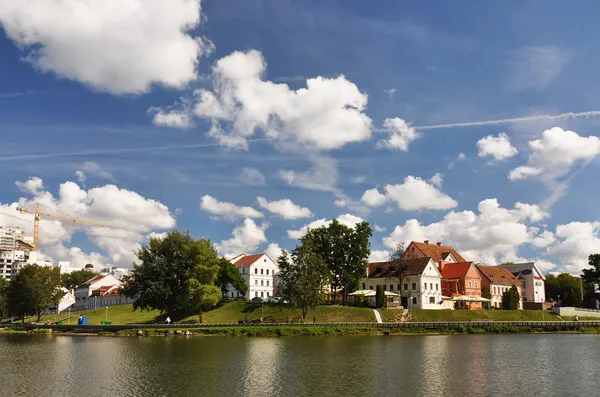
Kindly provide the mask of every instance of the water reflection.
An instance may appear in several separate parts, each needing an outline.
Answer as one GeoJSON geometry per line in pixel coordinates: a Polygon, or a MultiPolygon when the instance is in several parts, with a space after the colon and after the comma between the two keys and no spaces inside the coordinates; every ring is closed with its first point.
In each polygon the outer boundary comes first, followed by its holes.
{"type": "Polygon", "coordinates": [[[278,382],[281,355],[283,346],[283,342],[277,339],[258,338],[256,339],[250,339],[246,345],[246,349],[244,362],[243,381],[240,392],[244,395],[248,396],[261,395],[278,395],[280,386],[278,382]]]}

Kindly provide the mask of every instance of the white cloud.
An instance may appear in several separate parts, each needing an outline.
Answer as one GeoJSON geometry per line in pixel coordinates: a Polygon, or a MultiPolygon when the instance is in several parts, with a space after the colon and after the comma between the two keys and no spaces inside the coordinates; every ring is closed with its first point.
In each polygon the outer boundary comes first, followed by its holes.
{"type": "Polygon", "coordinates": [[[173,128],[188,129],[194,126],[194,122],[192,117],[188,110],[164,110],[157,107],[153,107],[148,110],[149,114],[153,114],[153,122],[155,125],[173,128]]]}
{"type": "Polygon", "coordinates": [[[62,77],[81,82],[98,90],[119,94],[137,94],[149,91],[152,82],[179,89],[197,78],[198,56],[212,50],[212,43],[199,37],[193,37],[186,33],[199,25],[201,8],[200,0],[116,0],[94,1],[62,0],[30,0],[26,1],[0,0],[0,22],[7,34],[26,54],[25,59],[44,72],[53,72],[62,77]]]}
{"type": "Polygon", "coordinates": [[[241,181],[246,184],[252,186],[266,186],[266,178],[258,169],[250,167],[244,167],[242,171],[241,177],[241,181]]]}
{"type": "Polygon", "coordinates": [[[374,189],[369,189],[365,191],[361,199],[366,205],[371,207],[375,207],[383,205],[388,202],[388,198],[383,194],[379,192],[378,188],[372,188],[374,189]]]}
{"type": "Polygon", "coordinates": [[[390,135],[387,140],[380,140],[377,144],[377,148],[382,148],[395,149],[403,151],[407,151],[411,142],[421,137],[421,135],[407,122],[399,118],[387,118],[384,122],[384,127],[390,135]]]}
{"type": "Polygon", "coordinates": [[[345,200],[335,200],[334,203],[337,207],[342,207],[342,208],[347,206],[347,204],[345,200]]]}
{"type": "Polygon", "coordinates": [[[80,182],[87,180],[87,176],[90,175],[109,180],[116,181],[116,180],[112,173],[106,170],[106,169],[96,162],[90,161],[86,161],[81,165],[76,173],[80,182]]]}
{"type": "Polygon", "coordinates": [[[239,206],[232,203],[225,202],[221,202],[209,195],[206,195],[201,198],[201,209],[213,214],[220,216],[228,220],[234,220],[239,217],[250,218],[262,218],[264,215],[260,212],[249,206],[239,206]]]}
{"type": "Polygon", "coordinates": [[[264,232],[267,228],[266,224],[259,226],[251,219],[246,218],[243,223],[243,224],[235,228],[232,233],[232,238],[221,242],[221,244],[217,244],[217,248],[219,253],[226,256],[239,254],[242,253],[252,253],[256,251],[261,244],[267,242],[267,239],[264,232]]]}
{"type": "Polygon", "coordinates": [[[508,64],[508,74],[506,82],[506,86],[509,91],[518,91],[528,89],[542,89],[559,76],[563,69],[570,63],[573,58],[571,51],[552,45],[546,46],[534,46],[524,47],[514,53],[512,59],[508,64]]]}
{"type": "Polygon", "coordinates": [[[512,157],[518,153],[517,149],[511,144],[507,134],[501,133],[496,136],[490,135],[481,139],[477,142],[478,150],[478,156],[481,157],[491,156],[496,160],[503,160],[512,157]]]}
{"type": "Polygon", "coordinates": [[[566,224],[557,226],[555,232],[557,238],[556,242],[548,247],[546,254],[557,259],[563,265],[561,269],[570,273],[579,274],[583,268],[588,267],[588,256],[591,254],[600,253],[600,222],[573,222],[566,224]]]}
{"type": "Polygon", "coordinates": [[[387,250],[371,250],[370,257],[369,255],[368,261],[371,262],[384,262],[389,260],[390,258],[391,251],[387,250]]]}
{"type": "Polygon", "coordinates": [[[443,175],[439,173],[437,173],[433,175],[429,180],[430,183],[438,188],[440,188],[443,181],[443,175]]]}
{"type": "Polygon", "coordinates": [[[508,177],[511,180],[515,180],[526,179],[531,176],[535,176],[540,174],[543,172],[543,168],[534,167],[526,166],[519,166],[509,172],[508,177]]]}
{"type": "MultiPolygon", "coordinates": [[[[384,204],[389,201],[395,202],[399,208],[405,211],[409,211],[429,209],[436,210],[455,208],[459,204],[453,199],[442,192],[432,184],[417,177],[409,176],[404,179],[404,184],[392,185],[389,184],[384,186],[385,194],[380,193],[377,188],[368,190],[363,194],[362,201],[369,206],[379,206],[384,204]]],[[[437,174],[431,179],[433,183],[441,183],[441,175],[437,174]]]]}
{"type": "MultiPolygon", "coordinates": [[[[315,229],[320,227],[329,225],[333,221],[322,218],[314,221],[308,224],[297,230],[288,230],[287,233],[289,238],[294,239],[299,239],[305,235],[308,229],[315,229]]],[[[350,214],[342,214],[336,218],[337,221],[346,226],[353,228],[359,223],[365,220],[357,216],[350,214]]]]}
{"type": "Polygon", "coordinates": [[[38,177],[32,177],[25,182],[16,181],[15,183],[19,189],[25,193],[29,194],[34,195],[38,194],[44,187],[42,179],[38,177]]]}
{"type": "Polygon", "coordinates": [[[278,259],[282,252],[282,248],[276,243],[270,243],[267,248],[266,253],[273,261],[277,262],[278,259]]]}
{"type": "Polygon", "coordinates": [[[462,152],[460,152],[457,157],[458,160],[462,160],[466,158],[466,155],[462,152]]]}
{"type": "Polygon", "coordinates": [[[551,231],[545,230],[540,234],[533,239],[532,241],[532,245],[539,248],[543,248],[547,247],[551,245],[556,241],[556,237],[554,235],[551,231]]]}
{"type": "MultiPolygon", "coordinates": [[[[66,182],[60,185],[57,199],[43,188],[43,182],[38,178],[32,178],[26,182],[17,184],[24,187],[30,197],[22,197],[17,201],[20,207],[32,209],[38,202],[44,211],[60,214],[102,223],[105,226],[96,226],[57,220],[43,216],[40,222],[40,244],[41,252],[50,254],[55,260],[81,260],[86,257],[103,258],[113,263],[129,267],[135,258],[134,252],[147,234],[155,230],[170,229],[175,226],[175,220],[165,205],[157,201],[145,198],[135,192],[109,185],[83,190],[75,182],[66,182]],[[77,247],[66,248],[64,244],[70,241],[75,231],[83,231],[93,243],[104,250],[107,255],[95,254],[86,254],[77,247]]],[[[32,234],[32,222],[25,222],[23,226],[32,234]]],[[[9,206],[2,206],[4,213],[4,207],[15,211],[16,203],[9,206]]],[[[0,222],[6,222],[3,218],[0,222]]]]}
{"type": "Polygon", "coordinates": [[[407,220],[402,226],[397,226],[389,236],[383,239],[385,246],[393,249],[401,242],[407,243],[411,241],[441,241],[446,245],[450,245],[457,249],[467,260],[475,260],[490,264],[498,263],[498,258],[515,257],[517,247],[529,243],[538,236],[539,229],[529,226],[549,215],[536,205],[516,203],[513,209],[506,209],[501,207],[496,199],[482,200],[478,205],[479,214],[471,211],[456,212],[451,210],[440,222],[423,225],[416,219],[407,220]]]}
{"type": "Polygon", "coordinates": [[[152,238],[157,239],[163,239],[168,236],[168,232],[164,232],[160,233],[156,232],[151,232],[153,233],[149,233],[147,237],[148,239],[152,238]]]}
{"type": "Polygon", "coordinates": [[[353,178],[352,177],[351,182],[354,184],[360,184],[366,181],[366,176],[357,176],[353,178]]]}
{"type": "Polygon", "coordinates": [[[270,212],[274,214],[278,215],[285,219],[290,220],[312,217],[314,214],[308,208],[299,206],[294,203],[289,199],[283,199],[276,201],[269,201],[262,197],[257,197],[257,200],[260,206],[261,207],[266,209],[270,212]]]}
{"type": "Polygon", "coordinates": [[[371,135],[371,119],[364,113],[367,103],[367,95],[360,92],[357,86],[342,76],[335,78],[315,77],[306,80],[306,88],[292,91],[287,84],[279,84],[262,79],[266,71],[266,63],[261,53],[255,50],[244,52],[237,51],[219,60],[213,68],[210,80],[213,86],[212,91],[200,89],[195,92],[196,98],[194,113],[196,117],[212,120],[216,127],[212,134],[222,145],[233,145],[237,148],[258,130],[262,130],[268,138],[285,143],[298,143],[305,146],[322,150],[338,149],[348,143],[368,140],[371,135]]]}
{"type": "Polygon", "coordinates": [[[390,101],[393,101],[394,99],[394,95],[396,91],[395,87],[390,89],[385,89],[381,91],[385,93],[389,96],[390,101]]]}
{"type": "Polygon", "coordinates": [[[374,230],[377,232],[385,232],[386,230],[386,228],[384,227],[378,226],[380,225],[375,224],[374,226],[374,230]]]}

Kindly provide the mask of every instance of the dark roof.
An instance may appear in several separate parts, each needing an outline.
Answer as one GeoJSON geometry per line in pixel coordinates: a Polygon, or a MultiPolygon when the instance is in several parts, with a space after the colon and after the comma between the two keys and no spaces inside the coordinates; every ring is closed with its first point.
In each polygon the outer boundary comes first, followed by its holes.
{"type": "Polygon", "coordinates": [[[400,264],[408,266],[403,276],[408,276],[421,274],[429,263],[432,258],[415,258],[417,259],[404,260],[397,262],[393,261],[368,263],[369,278],[377,278],[400,277],[398,265],[400,264]]]}
{"type": "Polygon", "coordinates": [[[505,268],[499,267],[476,265],[481,274],[493,283],[505,283],[516,284],[520,285],[521,283],[515,276],[515,275],[505,268]]]}
{"type": "Polygon", "coordinates": [[[237,267],[249,266],[256,262],[261,257],[265,254],[263,253],[259,253],[261,254],[250,255],[244,256],[235,262],[233,264],[237,267]]]}
{"type": "Polygon", "coordinates": [[[458,279],[466,277],[468,271],[472,264],[472,262],[462,262],[456,263],[446,264],[443,268],[441,272],[443,279],[458,279]]]}
{"type": "Polygon", "coordinates": [[[464,258],[452,247],[434,244],[418,242],[413,241],[411,244],[413,244],[427,257],[429,257],[436,261],[440,261],[445,259],[448,254],[452,254],[457,261],[458,262],[466,262],[464,258]]]}

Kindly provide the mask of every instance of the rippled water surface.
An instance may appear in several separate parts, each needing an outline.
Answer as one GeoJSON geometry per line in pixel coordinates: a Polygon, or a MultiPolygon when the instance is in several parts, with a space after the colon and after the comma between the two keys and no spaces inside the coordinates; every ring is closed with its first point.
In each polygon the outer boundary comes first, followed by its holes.
{"type": "Polygon", "coordinates": [[[17,335],[0,335],[0,396],[309,396],[322,395],[339,396],[396,395],[415,396],[483,396],[496,395],[519,396],[591,396],[600,394],[600,337],[592,335],[505,335],[424,336],[371,337],[365,336],[266,338],[196,337],[190,338],[178,337],[114,338],[17,335]]]}

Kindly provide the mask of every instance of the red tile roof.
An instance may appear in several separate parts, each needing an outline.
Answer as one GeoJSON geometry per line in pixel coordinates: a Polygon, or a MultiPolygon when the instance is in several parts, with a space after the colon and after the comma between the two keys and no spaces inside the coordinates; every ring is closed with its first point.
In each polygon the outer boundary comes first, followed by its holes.
{"type": "Polygon", "coordinates": [[[100,280],[105,277],[107,276],[105,275],[98,275],[87,281],[82,284],[85,285],[89,285],[95,282],[100,280]]]}
{"type": "MultiPolygon", "coordinates": [[[[376,278],[399,277],[400,275],[398,271],[398,263],[389,261],[387,262],[376,262],[368,264],[368,270],[369,278],[376,278]]],[[[399,261],[400,264],[407,264],[407,269],[403,276],[408,276],[421,274],[429,263],[431,258],[416,258],[414,259],[399,261]]]]}
{"type": "Polygon", "coordinates": [[[430,257],[436,261],[444,260],[448,253],[451,253],[458,262],[466,262],[464,258],[453,248],[449,246],[439,246],[436,244],[417,242],[414,241],[410,244],[414,244],[426,257],[430,257]]]}
{"type": "Polygon", "coordinates": [[[258,260],[265,254],[263,253],[259,253],[261,254],[250,255],[246,255],[241,258],[233,264],[237,267],[249,266],[256,262],[258,260]]]}
{"type": "Polygon", "coordinates": [[[481,274],[493,283],[507,283],[512,284],[521,285],[521,283],[508,269],[500,267],[487,266],[479,265],[475,265],[481,274]]]}
{"type": "Polygon", "coordinates": [[[462,262],[456,263],[446,264],[441,272],[443,279],[457,279],[464,278],[472,264],[472,262],[462,262]]]}

